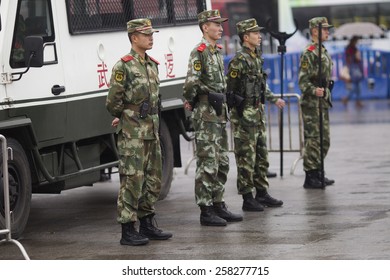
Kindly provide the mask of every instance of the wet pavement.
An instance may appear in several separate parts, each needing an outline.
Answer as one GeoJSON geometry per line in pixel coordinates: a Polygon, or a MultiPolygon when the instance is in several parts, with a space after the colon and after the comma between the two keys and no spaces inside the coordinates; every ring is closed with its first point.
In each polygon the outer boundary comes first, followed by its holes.
{"type": "MultiPolygon", "coordinates": [[[[225,227],[205,227],[199,225],[199,210],[194,201],[194,186],[195,162],[190,163],[187,176],[184,168],[175,169],[175,176],[168,198],[157,203],[157,217],[158,226],[173,233],[174,237],[167,241],[151,241],[148,245],[140,247],[120,246],[120,227],[116,222],[116,199],[119,179],[115,175],[111,181],[64,192],[60,195],[33,195],[31,214],[27,227],[20,241],[32,260],[81,259],[176,259],[185,260],[220,259],[307,260],[311,259],[330,260],[353,260],[390,259],[390,100],[365,101],[364,109],[357,110],[352,102],[346,109],[337,101],[331,112],[331,148],[325,162],[327,177],[337,180],[335,184],[323,190],[303,190],[304,174],[300,160],[294,174],[290,175],[290,168],[299,153],[284,153],[284,176],[270,179],[270,194],[284,201],[283,208],[266,208],[264,212],[254,213],[241,211],[242,199],[237,193],[235,184],[236,170],[233,153],[230,159],[231,167],[227,184],[225,197],[229,210],[243,214],[244,222],[229,224],[225,227]]],[[[14,244],[1,244],[0,249],[0,259],[20,259],[24,258],[14,244]]],[[[184,163],[191,158],[191,145],[182,140],[182,158],[184,163]]],[[[279,153],[270,153],[270,169],[279,173],[279,153]]]]}

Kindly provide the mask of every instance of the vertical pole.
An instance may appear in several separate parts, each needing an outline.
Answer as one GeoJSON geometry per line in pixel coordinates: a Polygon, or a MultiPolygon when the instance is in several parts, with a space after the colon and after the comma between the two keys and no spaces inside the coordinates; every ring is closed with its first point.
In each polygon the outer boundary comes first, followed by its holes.
{"type": "MultiPolygon", "coordinates": [[[[320,145],[320,159],[321,163],[320,172],[320,176],[322,188],[326,187],[325,186],[324,177],[324,165],[323,144],[323,114],[322,101],[323,97],[318,97],[319,115],[320,145]]],[[[319,23],[318,30],[318,45],[319,49],[318,56],[319,61],[318,66],[318,87],[324,87],[324,90],[326,90],[324,85],[322,83],[322,23],[319,23]]]]}
{"type": "MultiPolygon", "coordinates": [[[[283,116],[283,108],[280,108],[280,152],[280,176],[283,177],[283,133],[283,127],[284,123],[283,116]]],[[[281,84],[281,99],[283,99],[284,83],[284,79],[283,75],[284,71],[284,53],[282,49],[281,56],[281,66],[280,70],[281,84]]]]}
{"type": "Polygon", "coordinates": [[[10,215],[9,194],[9,189],[8,184],[9,180],[8,173],[8,155],[6,138],[2,135],[0,135],[0,137],[2,148],[2,170],[3,178],[4,200],[4,207],[5,225],[6,229],[9,229],[9,231],[6,235],[6,240],[11,240],[11,228],[10,215]]]}

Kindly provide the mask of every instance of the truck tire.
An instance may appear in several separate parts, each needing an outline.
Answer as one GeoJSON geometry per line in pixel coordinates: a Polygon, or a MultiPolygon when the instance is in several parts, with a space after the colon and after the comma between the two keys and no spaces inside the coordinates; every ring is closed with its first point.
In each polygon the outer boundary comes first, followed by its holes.
{"type": "Polygon", "coordinates": [[[174,164],[173,149],[172,142],[170,134],[168,127],[163,119],[161,119],[160,126],[160,142],[162,157],[162,182],[161,189],[159,197],[159,200],[163,200],[169,192],[173,178],[173,168],[174,164]]]}
{"type": "MultiPolygon", "coordinates": [[[[13,239],[19,238],[24,230],[29,216],[30,210],[32,188],[31,185],[31,174],[28,160],[24,150],[17,140],[11,138],[7,140],[7,146],[12,149],[13,155],[13,159],[9,158],[8,163],[10,209],[12,213],[11,220],[11,235],[13,239]]],[[[0,205],[0,229],[5,229],[4,195],[2,169],[2,160],[0,160],[0,172],[1,176],[0,187],[1,196],[0,205]]],[[[2,152],[0,149],[0,159],[2,159],[2,152]]]]}

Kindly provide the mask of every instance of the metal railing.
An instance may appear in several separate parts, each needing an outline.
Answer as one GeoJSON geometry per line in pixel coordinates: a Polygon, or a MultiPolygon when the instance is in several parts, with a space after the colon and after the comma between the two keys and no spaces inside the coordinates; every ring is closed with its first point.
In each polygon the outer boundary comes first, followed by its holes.
{"type": "MultiPolygon", "coordinates": [[[[284,127],[288,133],[284,135],[283,140],[287,140],[287,146],[283,148],[283,152],[298,152],[299,154],[298,158],[293,163],[290,170],[290,174],[293,175],[297,164],[300,159],[302,159],[304,146],[303,133],[303,124],[300,107],[299,105],[300,95],[295,93],[290,93],[286,94],[282,94],[286,104],[283,113],[287,115],[286,119],[287,123],[284,127]]],[[[280,113],[280,109],[274,112],[270,102],[267,102],[267,120],[266,124],[268,148],[268,152],[281,152],[280,147],[276,149],[274,143],[276,136],[279,144],[280,135],[275,134],[280,131],[281,122],[280,113]],[[277,114],[277,129],[273,130],[276,116],[277,114]]],[[[227,126],[228,134],[229,152],[234,152],[234,140],[232,126],[234,124],[228,123],[227,126]]],[[[190,164],[195,160],[195,143],[194,139],[191,143],[193,151],[193,155],[186,163],[184,172],[187,176],[190,164]]],[[[274,96],[280,98],[281,94],[274,94],[274,96]]]]}
{"type": "MultiPolygon", "coordinates": [[[[17,245],[26,260],[30,260],[29,256],[24,248],[21,243],[16,240],[12,239],[11,234],[11,215],[9,197],[9,189],[8,166],[8,154],[7,143],[6,138],[2,135],[0,135],[0,138],[2,146],[2,172],[3,176],[2,181],[3,181],[4,201],[4,211],[5,225],[5,229],[0,230],[0,235],[5,234],[5,239],[0,240],[0,244],[3,243],[9,242],[17,245]]],[[[10,149],[10,155],[11,160],[13,156],[12,153],[12,149],[10,149]]]]}
{"type": "MultiPolygon", "coordinates": [[[[297,164],[299,160],[303,157],[304,142],[303,133],[303,124],[300,106],[299,105],[300,95],[295,93],[289,93],[287,94],[283,94],[283,99],[285,100],[286,104],[283,111],[287,116],[287,118],[282,118],[287,121],[286,128],[283,123],[283,129],[287,129],[287,134],[283,133],[283,139],[287,141],[287,146],[283,145],[283,152],[298,152],[299,156],[293,163],[290,170],[290,174],[293,175],[297,164]]],[[[271,106],[267,106],[267,122],[268,152],[281,152],[280,145],[279,148],[274,148],[273,142],[274,136],[275,136],[273,132],[274,114],[271,114],[271,106]]],[[[278,114],[278,123],[277,127],[279,132],[280,132],[281,121],[280,114],[278,114]]],[[[282,96],[279,94],[275,94],[273,95],[280,98],[282,96]]],[[[278,142],[279,144],[280,136],[279,134],[278,142]]],[[[286,143],[285,141],[282,142],[286,143]]]]}

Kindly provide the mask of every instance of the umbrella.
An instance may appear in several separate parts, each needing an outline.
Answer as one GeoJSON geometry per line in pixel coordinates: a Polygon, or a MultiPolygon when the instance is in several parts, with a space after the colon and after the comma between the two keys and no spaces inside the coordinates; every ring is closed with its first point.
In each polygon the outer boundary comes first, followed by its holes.
{"type": "Polygon", "coordinates": [[[333,35],[333,37],[351,37],[355,35],[357,36],[364,37],[372,37],[370,38],[380,37],[384,36],[384,33],[382,29],[377,25],[373,23],[369,22],[353,22],[351,23],[346,23],[337,28],[336,29],[333,35]]]}

